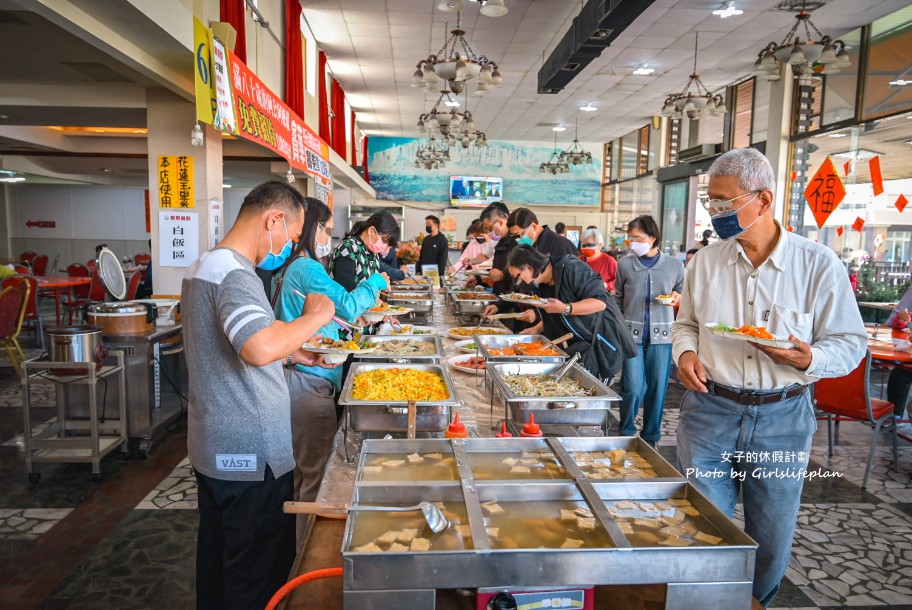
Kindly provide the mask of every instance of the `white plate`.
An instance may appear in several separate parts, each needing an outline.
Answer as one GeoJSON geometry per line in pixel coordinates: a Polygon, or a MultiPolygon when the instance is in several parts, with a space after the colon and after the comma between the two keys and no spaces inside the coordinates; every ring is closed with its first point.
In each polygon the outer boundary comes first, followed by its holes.
{"type": "Polygon", "coordinates": [[[385,316],[393,316],[393,317],[407,314],[412,312],[413,308],[401,307],[396,307],[398,308],[386,310],[381,312],[375,312],[365,311],[362,315],[367,322],[372,323],[380,322],[385,316]]]}
{"type": "Polygon", "coordinates": [[[428,326],[405,324],[400,325],[403,329],[407,329],[407,332],[395,332],[391,325],[389,323],[385,323],[379,327],[377,335],[384,336],[407,336],[414,335],[414,331],[428,331],[415,336],[430,336],[439,334],[439,332],[436,328],[428,326]]]}
{"type": "Polygon", "coordinates": [[[476,370],[457,366],[456,362],[461,362],[476,357],[472,354],[461,354],[447,358],[447,363],[451,370],[457,371],[465,374],[474,375],[484,375],[484,368],[476,370]]]}
{"type": "MultiPolygon", "coordinates": [[[[446,333],[448,337],[459,340],[459,341],[464,340],[470,338],[462,335],[455,334],[451,331],[461,328],[467,328],[465,327],[456,327],[447,330],[446,333]]],[[[506,329],[492,329],[497,331],[496,334],[508,334],[511,332],[506,329]]],[[[491,332],[486,334],[492,334],[491,332]]]]}
{"type": "Polygon", "coordinates": [[[531,299],[525,298],[518,298],[513,295],[518,293],[507,293],[507,294],[498,295],[500,299],[509,302],[518,303],[535,306],[536,305],[543,306],[548,304],[548,300],[535,298],[531,299]]]}
{"type": "Polygon", "coordinates": [[[713,328],[721,323],[713,322],[705,324],[711,333],[726,338],[756,343],[760,345],[786,349],[792,348],[796,345],[789,340],[778,338],[773,340],[747,336],[743,334],[720,330],[713,328]]]}
{"type": "Polygon", "coordinates": [[[323,347],[315,346],[308,344],[303,344],[302,349],[323,355],[323,360],[330,364],[336,364],[345,361],[350,354],[365,354],[375,351],[379,346],[372,347],[356,350],[323,347]]]}
{"type": "Polygon", "coordinates": [[[465,347],[468,345],[475,345],[475,339],[466,339],[464,340],[458,341],[454,344],[457,349],[463,352],[469,353],[475,355],[477,351],[477,346],[471,348],[465,347]]]}
{"type": "Polygon", "coordinates": [[[473,275],[481,277],[484,277],[488,275],[490,271],[489,269],[473,269],[465,272],[466,275],[473,275]]]}
{"type": "Polygon", "coordinates": [[[674,298],[672,297],[656,297],[656,301],[664,305],[670,305],[674,302],[674,298]]]}

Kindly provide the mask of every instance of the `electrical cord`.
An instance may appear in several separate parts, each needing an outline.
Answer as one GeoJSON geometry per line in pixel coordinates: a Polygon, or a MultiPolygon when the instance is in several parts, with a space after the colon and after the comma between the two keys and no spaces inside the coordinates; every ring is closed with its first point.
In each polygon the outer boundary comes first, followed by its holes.
{"type": "Polygon", "coordinates": [[[176,422],[166,427],[169,432],[175,432],[178,428],[178,422],[186,416],[187,410],[184,401],[190,401],[187,397],[183,395],[175,384],[166,373],[163,365],[158,357],[153,357],[153,361],[158,365],[160,374],[168,383],[172,388],[177,396],[181,407],[178,419],[176,422]]]}

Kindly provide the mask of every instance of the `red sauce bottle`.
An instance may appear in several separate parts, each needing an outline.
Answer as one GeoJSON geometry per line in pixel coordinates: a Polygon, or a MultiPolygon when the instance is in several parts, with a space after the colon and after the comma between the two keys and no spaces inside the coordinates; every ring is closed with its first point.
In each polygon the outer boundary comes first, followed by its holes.
{"type": "Polygon", "coordinates": [[[449,424],[445,434],[445,438],[468,438],[468,433],[465,424],[460,421],[458,412],[456,412],[453,422],[449,424]]]}
{"type": "Polygon", "coordinates": [[[508,431],[506,425],[506,421],[502,422],[501,431],[495,434],[495,437],[500,438],[511,438],[513,435],[508,431]]]}
{"type": "Polygon", "coordinates": [[[529,422],[523,426],[520,435],[522,437],[543,437],[543,434],[539,425],[535,423],[534,414],[530,414],[529,422]]]}

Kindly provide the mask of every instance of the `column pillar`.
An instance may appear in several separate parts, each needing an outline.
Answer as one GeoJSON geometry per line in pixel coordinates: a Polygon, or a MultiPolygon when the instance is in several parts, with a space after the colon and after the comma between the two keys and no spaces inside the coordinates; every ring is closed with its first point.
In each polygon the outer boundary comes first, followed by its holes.
{"type": "Polygon", "coordinates": [[[222,138],[221,133],[207,124],[200,123],[204,133],[204,146],[195,148],[191,143],[191,134],[196,118],[195,104],[164,89],[151,88],[146,91],[147,102],[148,156],[152,248],[153,290],[155,294],[179,295],[186,267],[160,266],[159,261],[159,236],[158,159],[159,155],[193,156],[195,211],[199,217],[199,255],[209,249],[209,199],[223,200],[222,138]]]}
{"type": "Polygon", "coordinates": [[[789,138],[791,129],[793,102],[793,89],[795,81],[792,75],[790,66],[780,66],[780,71],[784,74],[780,80],[771,82],[766,147],[766,155],[772,164],[776,178],[774,217],[780,219],[784,218],[788,188],[790,179],[789,138]]]}

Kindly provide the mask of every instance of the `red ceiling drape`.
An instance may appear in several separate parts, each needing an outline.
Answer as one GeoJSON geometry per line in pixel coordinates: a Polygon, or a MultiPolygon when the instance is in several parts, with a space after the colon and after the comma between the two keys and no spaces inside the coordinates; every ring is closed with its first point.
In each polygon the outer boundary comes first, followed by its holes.
{"type": "Polygon", "coordinates": [[[302,39],[300,27],[302,8],[299,0],[286,0],[286,26],[285,31],[286,50],[285,57],[286,61],[285,70],[285,102],[297,115],[303,119],[305,110],[304,77],[302,46],[302,39]]]}
{"type": "Polygon", "coordinates": [[[326,66],[327,60],[324,52],[320,50],[318,64],[318,111],[319,117],[318,126],[319,136],[327,143],[331,142],[331,136],[330,129],[328,99],[326,87],[326,66]]]}
{"type": "Polygon", "coordinates": [[[357,161],[356,154],[356,113],[353,111],[351,111],[351,133],[350,137],[351,147],[351,152],[349,156],[349,162],[351,165],[355,165],[357,161]]]}
{"type": "Polygon", "coordinates": [[[368,165],[368,146],[369,136],[364,136],[362,139],[362,160],[364,180],[370,184],[368,165]]]}
{"type": "Polygon", "coordinates": [[[245,0],[220,0],[220,21],[230,23],[237,32],[234,53],[241,61],[246,63],[246,31],[245,27],[246,19],[246,5],[245,0]]]}
{"type": "Polygon", "coordinates": [[[347,160],[345,118],[345,98],[343,89],[336,79],[332,79],[331,100],[333,114],[331,147],[343,158],[347,160]]]}

